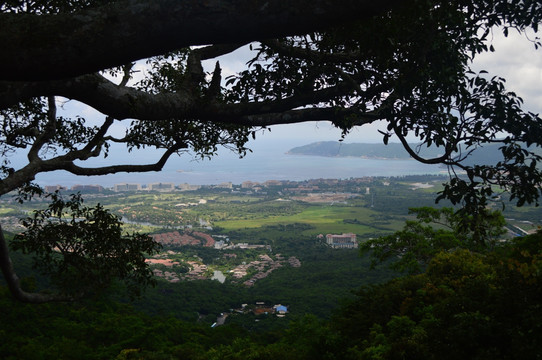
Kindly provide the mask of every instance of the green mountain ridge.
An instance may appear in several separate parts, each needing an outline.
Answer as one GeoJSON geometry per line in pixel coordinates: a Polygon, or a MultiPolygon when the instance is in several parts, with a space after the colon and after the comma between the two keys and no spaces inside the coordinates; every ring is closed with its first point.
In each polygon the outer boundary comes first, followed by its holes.
{"type": "MultiPolygon", "coordinates": [[[[408,153],[400,143],[389,143],[388,145],[372,143],[346,143],[335,141],[323,141],[292,148],[286,154],[293,155],[322,156],[325,157],[357,157],[369,159],[396,160],[401,160],[412,159],[408,153]]],[[[463,162],[465,165],[484,164],[490,165],[495,164],[503,159],[501,151],[499,149],[503,144],[488,144],[477,149],[463,162]]],[[[419,151],[420,156],[427,158],[433,158],[442,155],[444,149],[437,147],[417,147],[420,145],[411,145],[414,150],[419,151]]],[[[540,153],[540,149],[534,149],[534,153],[540,153]]]]}
{"type": "Polygon", "coordinates": [[[402,145],[398,143],[389,143],[388,145],[367,143],[347,143],[332,141],[324,141],[320,142],[317,142],[306,145],[293,148],[288,151],[287,154],[296,155],[306,155],[332,157],[359,157],[381,159],[407,159],[411,157],[409,155],[404,149],[402,145]]]}

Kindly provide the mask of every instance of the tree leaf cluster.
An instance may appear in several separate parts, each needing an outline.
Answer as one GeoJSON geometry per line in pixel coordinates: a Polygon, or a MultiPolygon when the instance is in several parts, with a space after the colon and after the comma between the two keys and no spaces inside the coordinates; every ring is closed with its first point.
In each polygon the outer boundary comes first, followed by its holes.
{"type": "Polygon", "coordinates": [[[538,358],[541,329],[539,325],[540,311],[537,299],[540,295],[540,232],[523,238],[519,238],[489,253],[482,254],[462,249],[450,252],[441,252],[434,257],[423,274],[396,279],[388,283],[364,288],[357,292],[357,299],[345,306],[335,319],[334,324],[342,335],[352,340],[349,346],[355,347],[359,358],[447,359],[469,358],[476,359],[498,358],[503,359],[538,358]]]}
{"type": "Polygon", "coordinates": [[[475,251],[485,251],[490,250],[499,245],[498,239],[507,231],[504,229],[505,219],[499,211],[486,210],[482,216],[469,216],[446,207],[438,209],[427,207],[421,208],[411,208],[409,212],[416,215],[416,220],[407,220],[403,229],[392,234],[365,241],[360,246],[360,254],[368,254],[372,259],[372,267],[379,263],[387,262],[393,269],[412,274],[422,272],[433,257],[443,251],[451,251],[457,249],[467,249],[475,251]]]}
{"type": "Polygon", "coordinates": [[[145,262],[145,255],[153,255],[161,247],[148,236],[143,234],[123,234],[118,217],[105,209],[99,204],[94,207],[85,207],[80,194],[74,194],[66,201],[57,192],[49,195],[51,202],[45,210],[35,210],[32,216],[21,221],[27,230],[15,236],[10,245],[13,250],[33,255],[33,266],[42,273],[51,277],[52,282],[61,294],[76,298],[95,295],[104,291],[111,286],[113,281],[120,280],[125,284],[131,296],[139,295],[142,287],[154,284],[152,273],[145,262]]]}

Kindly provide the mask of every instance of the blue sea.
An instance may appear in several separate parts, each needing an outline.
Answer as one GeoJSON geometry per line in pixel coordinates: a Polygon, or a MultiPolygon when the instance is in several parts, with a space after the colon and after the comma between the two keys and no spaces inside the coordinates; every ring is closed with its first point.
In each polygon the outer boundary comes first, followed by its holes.
{"type": "MultiPolygon", "coordinates": [[[[254,151],[242,158],[226,149],[220,150],[218,155],[209,160],[195,160],[191,153],[171,158],[162,171],[145,173],[122,173],[103,176],[86,177],[73,175],[64,171],[38,174],[35,181],[42,185],[61,185],[70,187],[76,184],[98,184],[108,188],[118,183],[132,183],[147,184],[161,182],[180,184],[185,183],[197,185],[211,185],[226,182],[240,184],[244,181],[262,182],[268,180],[288,180],[297,181],[320,178],[329,178],[340,179],[370,176],[396,176],[422,174],[435,174],[444,173],[440,166],[423,164],[413,160],[389,160],[367,159],[352,157],[323,157],[285,154],[294,146],[288,143],[278,144],[260,144],[256,142],[252,147],[254,151]]],[[[112,151],[107,159],[95,160],[91,164],[98,166],[110,165],[116,163],[143,163],[156,161],[160,154],[154,150],[127,153],[119,150],[112,151]]]]}

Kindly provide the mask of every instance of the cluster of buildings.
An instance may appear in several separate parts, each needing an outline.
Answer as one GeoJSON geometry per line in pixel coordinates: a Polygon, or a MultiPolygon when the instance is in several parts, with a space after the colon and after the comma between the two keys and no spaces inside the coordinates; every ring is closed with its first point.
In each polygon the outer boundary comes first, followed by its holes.
{"type": "Polygon", "coordinates": [[[260,182],[246,181],[241,184],[241,188],[246,189],[253,189],[257,187],[264,188],[274,187],[292,187],[292,189],[299,189],[297,188],[312,190],[317,190],[321,187],[325,187],[341,185],[358,185],[370,183],[375,180],[373,177],[361,177],[363,178],[340,179],[325,179],[323,178],[300,181],[282,180],[268,180],[264,182],[260,182]]]}
{"type": "Polygon", "coordinates": [[[264,302],[256,302],[256,306],[248,306],[248,304],[242,304],[241,309],[237,309],[236,312],[245,314],[246,313],[251,312],[255,315],[260,315],[275,314],[279,317],[284,317],[288,312],[288,307],[281,304],[278,304],[271,306],[266,305],[264,302]]]}
{"type": "MultiPolygon", "coordinates": [[[[162,270],[154,267],[153,271],[153,275],[157,277],[163,278],[165,280],[169,282],[175,283],[180,281],[179,275],[174,271],[162,270]]],[[[146,259],[145,262],[152,265],[164,265],[165,267],[172,268],[173,266],[180,265],[180,262],[169,259],[158,259],[155,258],[151,259],[146,259]]]]}
{"type": "MultiPolygon", "coordinates": [[[[146,260],[147,264],[154,265],[153,274],[158,277],[162,278],[169,282],[175,283],[184,280],[201,280],[209,278],[209,269],[200,258],[181,262],[168,258],[177,253],[171,250],[146,260]],[[184,265],[188,266],[188,271],[185,270],[181,273],[174,268],[184,265]]],[[[287,264],[293,267],[300,267],[301,263],[298,258],[292,256],[286,259],[279,254],[275,255],[275,259],[266,254],[261,254],[256,260],[238,265],[229,272],[233,279],[243,281],[242,284],[249,287],[254,285],[255,282],[268,276],[275,270],[287,264]],[[253,274],[249,279],[245,279],[250,272],[253,274]],[[255,272],[248,269],[253,268],[255,272]]],[[[236,254],[227,253],[223,255],[226,258],[237,258],[236,254]]]]}
{"type": "MultiPolygon", "coordinates": [[[[111,188],[107,189],[117,192],[153,191],[168,192],[177,190],[184,191],[193,191],[201,189],[204,186],[184,183],[177,186],[173,183],[158,182],[158,183],[145,184],[133,183],[122,183],[116,184],[111,188]]],[[[71,187],[71,188],[60,185],[53,185],[45,186],[45,191],[51,193],[56,191],[69,190],[76,192],[93,193],[103,193],[106,189],[100,185],[84,185],[78,184],[71,187]]],[[[230,182],[225,182],[215,185],[207,186],[211,188],[228,189],[233,189],[233,184],[230,182]]]]}
{"type": "MultiPolygon", "coordinates": [[[[226,318],[231,315],[235,315],[239,314],[244,315],[251,313],[258,316],[265,315],[274,314],[278,317],[285,317],[288,312],[288,307],[284,305],[280,304],[273,305],[271,306],[264,303],[266,302],[256,302],[256,305],[241,304],[241,308],[234,309],[230,309],[230,312],[222,313],[217,317],[217,321],[210,326],[214,328],[217,326],[224,325],[226,318]]],[[[256,322],[260,321],[260,319],[255,319],[256,322]]]]}
{"type": "MultiPolygon", "coordinates": [[[[186,264],[190,267],[189,271],[181,275],[174,271],[162,270],[157,268],[153,269],[153,274],[158,277],[162,278],[167,281],[171,283],[175,283],[179,282],[183,280],[204,280],[208,279],[206,273],[208,269],[207,265],[200,262],[194,261],[187,261],[186,264]]],[[[148,259],[147,262],[154,265],[158,264],[167,266],[172,267],[175,265],[180,265],[180,263],[172,261],[168,259],[161,261],[158,259],[148,259]]]]}
{"type": "MultiPolygon", "coordinates": [[[[167,192],[176,190],[181,191],[195,191],[204,188],[212,188],[251,191],[258,192],[266,189],[275,188],[279,188],[283,191],[298,193],[317,191],[334,186],[345,185],[360,185],[369,183],[374,180],[371,176],[362,178],[342,179],[314,179],[302,181],[278,180],[269,180],[262,182],[245,181],[239,185],[235,185],[231,182],[224,182],[213,185],[198,185],[183,183],[176,185],[174,183],[160,182],[148,184],[130,183],[123,183],[115,184],[110,190],[117,192],[148,191],[160,191],[167,192]]],[[[70,188],[59,185],[45,186],[46,192],[53,192],[57,190],[69,190],[90,193],[101,193],[106,189],[100,185],[84,185],[78,184],[70,188]]]]}
{"type": "Polygon", "coordinates": [[[217,244],[215,244],[215,248],[224,250],[237,249],[265,249],[269,251],[271,251],[271,246],[269,245],[260,244],[238,243],[217,242],[217,244]]]}
{"type": "MultiPolygon", "coordinates": [[[[204,186],[185,183],[180,184],[177,186],[173,183],[164,183],[161,182],[157,183],[152,183],[147,185],[143,185],[134,183],[125,183],[115,184],[113,188],[114,192],[144,191],[155,191],[168,192],[176,190],[185,191],[195,191],[200,189],[204,186]]],[[[216,185],[210,186],[212,188],[229,189],[233,188],[233,182],[224,182],[216,185]]]]}
{"type": "Polygon", "coordinates": [[[145,190],[150,191],[164,191],[162,192],[174,191],[176,187],[174,183],[167,183],[157,182],[159,183],[154,183],[143,186],[143,185],[135,183],[125,183],[115,184],[113,188],[113,192],[120,192],[141,191],[145,190]]]}
{"type": "Polygon", "coordinates": [[[243,264],[239,265],[232,270],[231,271],[233,278],[237,279],[241,279],[247,276],[249,268],[253,267],[257,272],[248,279],[243,281],[243,285],[250,287],[254,285],[255,282],[268,276],[275,270],[281,267],[286,263],[293,267],[301,267],[301,262],[297,258],[292,256],[287,261],[281,254],[275,254],[275,261],[268,254],[259,255],[259,259],[252,261],[247,264],[243,264]]]}

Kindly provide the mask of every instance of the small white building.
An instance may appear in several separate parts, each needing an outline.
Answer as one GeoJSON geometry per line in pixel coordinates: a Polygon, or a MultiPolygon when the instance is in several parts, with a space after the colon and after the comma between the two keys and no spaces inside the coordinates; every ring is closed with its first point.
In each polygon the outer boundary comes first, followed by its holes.
{"type": "Polygon", "coordinates": [[[326,243],[331,247],[337,249],[353,249],[358,247],[358,243],[356,238],[356,234],[352,233],[344,233],[340,235],[334,234],[326,234],[326,243]]]}

